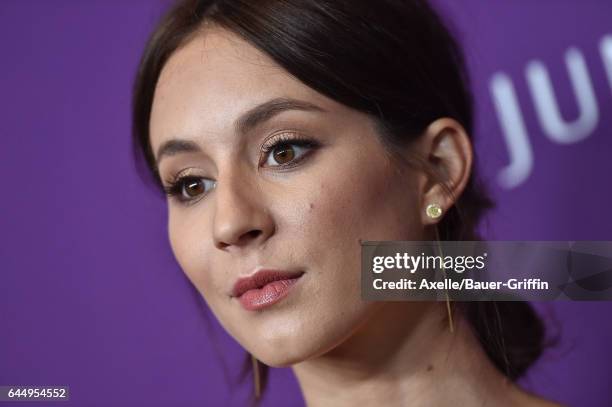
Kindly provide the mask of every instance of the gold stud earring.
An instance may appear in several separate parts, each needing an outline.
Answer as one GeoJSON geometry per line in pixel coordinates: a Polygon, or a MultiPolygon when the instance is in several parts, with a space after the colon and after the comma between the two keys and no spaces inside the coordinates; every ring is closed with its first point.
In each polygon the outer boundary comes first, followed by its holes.
{"type": "Polygon", "coordinates": [[[442,211],[441,206],[435,203],[433,203],[428,205],[426,209],[426,213],[429,218],[434,219],[438,218],[442,215],[442,211]]]}

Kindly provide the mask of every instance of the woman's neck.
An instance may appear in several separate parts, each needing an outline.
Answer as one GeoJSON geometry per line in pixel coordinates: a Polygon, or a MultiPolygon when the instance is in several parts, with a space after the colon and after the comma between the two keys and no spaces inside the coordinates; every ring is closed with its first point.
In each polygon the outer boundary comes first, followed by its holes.
{"type": "Polygon", "coordinates": [[[369,405],[410,406],[473,406],[488,405],[503,406],[528,401],[529,396],[521,391],[492,365],[468,326],[458,315],[454,316],[454,333],[450,331],[444,303],[404,302],[377,303],[378,310],[346,341],[323,355],[292,366],[308,407],[369,405]]]}

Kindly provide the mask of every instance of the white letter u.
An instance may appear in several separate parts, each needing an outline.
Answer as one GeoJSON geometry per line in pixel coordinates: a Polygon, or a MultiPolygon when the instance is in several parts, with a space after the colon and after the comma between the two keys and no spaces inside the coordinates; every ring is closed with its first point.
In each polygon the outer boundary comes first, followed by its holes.
{"type": "Polygon", "coordinates": [[[536,60],[529,62],[526,68],[526,75],[532,97],[534,101],[540,124],[544,132],[551,140],[560,144],[570,144],[583,140],[591,134],[598,122],[598,109],[593,87],[584,58],[577,48],[569,48],[566,53],[566,63],[570,79],[580,112],[578,118],[572,122],[564,121],[559,110],[559,106],[556,100],[548,71],[542,62],[536,60]]]}

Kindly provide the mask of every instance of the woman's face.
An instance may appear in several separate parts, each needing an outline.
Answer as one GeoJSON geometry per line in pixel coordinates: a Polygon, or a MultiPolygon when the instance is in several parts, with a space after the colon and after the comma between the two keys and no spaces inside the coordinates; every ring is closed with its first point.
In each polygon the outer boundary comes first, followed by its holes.
{"type": "Polygon", "coordinates": [[[351,336],[361,324],[377,312],[377,305],[360,300],[360,240],[419,240],[423,237],[421,190],[423,179],[413,171],[402,170],[392,163],[369,117],[323,96],[295,79],[266,56],[233,34],[217,28],[209,28],[201,32],[173,54],[162,71],[155,93],[150,125],[151,145],[157,157],[160,174],[165,186],[179,179],[173,191],[179,194],[168,199],[168,227],[172,250],[183,271],[202,295],[224,328],[246,349],[265,363],[274,366],[287,366],[327,352],[351,336]],[[236,280],[262,269],[303,273],[280,300],[262,307],[246,307],[232,292],[236,280]],[[157,154],[163,145],[165,154],[157,154]]]}

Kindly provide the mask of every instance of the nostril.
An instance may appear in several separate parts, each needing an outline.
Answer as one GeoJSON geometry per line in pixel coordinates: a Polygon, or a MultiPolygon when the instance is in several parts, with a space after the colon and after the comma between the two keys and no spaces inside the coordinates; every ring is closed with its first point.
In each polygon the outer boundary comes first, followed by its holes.
{"type": "Polygon", "coordinates": [[[240,246],[245,245],[259,237],[263,232],[262,230],[254,229],[239,235],[236,239],[222,240],[217,241],[216,245],[219,249],[223,250],[230,246],[240,246]]]}
{"type": "Polygon", "coordinates": [[[261,230],[252,230],[248,232],[247,231],[247,235],[249,235],[249,237],[254,238],[258,237],[262,232],[261,230]]]}
{"type": "Polygon", "coordinates": [[[228,244],[223,242],[219,242],[218,244],[218,248],[220,249],[224,249],[230,245],[228,244]]]}
{"type": "Polygon", "coordinates": [[[243,234],[240,239],[243,242],[247,242],[255,239],[260,235],[262,234],[262,231],[257,229],[253,229],[255,230],[251,230],[243,234]]]}

